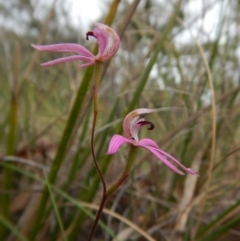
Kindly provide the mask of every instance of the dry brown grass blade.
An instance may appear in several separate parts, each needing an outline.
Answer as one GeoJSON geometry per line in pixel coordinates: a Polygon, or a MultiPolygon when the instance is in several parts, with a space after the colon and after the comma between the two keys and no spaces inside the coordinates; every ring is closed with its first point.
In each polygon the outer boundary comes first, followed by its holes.
{"type": "MultiPolygon", "coordinates": [[[[58,0],[54,0],[51,7],[48,15],[42,29],[41,35],[39,36],[37,44],[41,44],[44,39],[48,29],[48,27],[54,14],[55,7],[58,0]]],[[[27,79],[34,66],[35,62],[36,59],[39,53],[36,51],[34,51],[29,62],[29,63],[23,76],[24,76],[23,78],[24,80],[27,79]]]]}
{"type": "MultiPolygon", "coordinates": [[[[157,241],[149,235],[149,234],[132,222],[119,214],[108,209],[104,208],[103,211],[105,213],[112,216],[113,217],[124,223],[130,227],[137,232],[147,240],[150,241],[157,241]]],[[[81,205],[81,206],[89,208],[94,210],[98,210],[99,208],[99,206],[94,204],[86,203],[88,202],[82,202],[82,201],[78,203],[81,205]]]]}
{"type": "MultiPolygon", "coordinates": [[[[179,132],[183,130],[183,129],[187,127],[195,120],[202,117],[204,114],[211,110],[211,105],[207,105],[209,106],[203,107],[203,108],[192,115],[184,122],[180,125],[174,129],[172,130],[163,138],[158,142],[160,145],[164,144],[179,132]]],[[[220,97],[216,100],[216,104],[220,103],[224,101],[236,93],[240,91],[240,86],[238,86],[227,92],[220,97]]]]}
{"type": "MultiPolygon", "coordinates": [[[[198,178],[197,180],[196,177],[195,177],[191,175],[187,175],[184,185],[184,189],[183,192],[182,197],[178,206],[179,213],[175,223],[174,232],[172,235],[172,240],[175,235],[177,236],[173,239],[176,241],[179,241],[183,239],[182,235],[186,228],[187,223],[191,210],[193,206],[191,205],[190,205],[194,198],[194,194],[196,187],[198,178]]],[[[191,168],[197,172],[199,172],[201,162],[202,158],[206,151],[206,150],[209,146],[208,141],[206,141],[204,147],[197,152],[195,157],[192,163],[191,168]]]]}

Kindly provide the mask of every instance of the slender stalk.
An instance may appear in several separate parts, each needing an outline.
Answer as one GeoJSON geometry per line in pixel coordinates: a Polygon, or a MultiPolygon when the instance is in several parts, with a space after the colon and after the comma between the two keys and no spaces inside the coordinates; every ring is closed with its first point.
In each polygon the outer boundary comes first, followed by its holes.
{"type": "MultiPolygon", "coordinates": [[[[120,3],[120,0],[113,0],[109,8],[109,10],[103,22],[104,23],[107,25],[111,26],[111,24],[112,24],[120,3]]],[[[78,233],[79,229],[79,228],[82,224],[82,222],[84,218],[84,214],[81,214],[77,216],[75,220],[75,223],[72,227],[71,231],[69,232],[68,239],[71,240],[76,240],[76,237],[78,233]]],[[[98,189],[93,186],[93,189],[98,189]]],[[[86,94],[84,93],[83,93],[84,95],[86,94]]]]}
{"type": "Polygon", "coordinates": [[[134,158],[136,150],[136,148],[135,146],[131,146],[128,158],[127,163],[119,179],[113,184],[112,184],[110,188],[103,193],[103,197],[100,204],[97,214],[92,227],[88,238],[87,241],[91,241],[100,218],[104,207],[109,196],[120,187],[127,178],[129,175],[130,170],[133,163],[134,158]]]}
{"type": "Polygon", "coordinates": [[[88,238],[87,241],[91,241],[97,226],[102,213],[104,207],[106,203],[108,197],[105,192],[104,194],[101,201],[96,217],[93,224],[88,238]]]}
{"type": "Polygon", "coordinates": [[[94,136],[96,123],[99,110],[99,94],[98,96],[99,91],[99,87],[101,80],[103,68],[103,63],[99,62],[97,62],[95,66],[94,75],[93,97],[94,99],[94,112],[92,128],[91,137],[91,151],[94,163],[101,180],[103,187],[103,194],[100,206],[95,220],[92,227],[88,240],[91,240],[99,220],[107,199],[106,192],[106,184],[104,178],[97,162],[94,147],[94,136]]]}
{"type": "Polygon", "coordinates": [[[97,162],[94,147],[94,140],[95,128],[98,114],[99,110],[99,94],[98,96],[99,90],[99,86],[101,81],[103,69],[103,63],[101,62],[97,62],[95,66],[94,75],[93,97],[94,101],[94,112],[92,128],[91,137],[91,151],[94,163],[101,180],[103,187],[103,198],[106,191],[106,186],[104,178],[97,162]]]}
{"type": "Polygon", "coordinates": [[[128,176],[133,163],[133,162],[137,147],[133,146],[131,146],[128,158],[127,163],[124,170],[122,174],[116,183],[115,183],[108,189],[106,194],[109,196],[116,190],[117,190],[118,187],[122,185],[122,183],[126,180],[128,176]]]}

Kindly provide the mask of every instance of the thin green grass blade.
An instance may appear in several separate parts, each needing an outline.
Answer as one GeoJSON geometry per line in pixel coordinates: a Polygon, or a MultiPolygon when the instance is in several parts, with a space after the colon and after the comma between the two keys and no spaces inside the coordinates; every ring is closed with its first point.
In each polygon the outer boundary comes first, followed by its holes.
{"type": "Polygon", "coordinates": [[[66,233],[65,233],[62,221],[60,215],[57,205],[56,201],[55,200],[54,195],[51,188],[49,181],[47,180],[47,176],[45,172],[44,173],[46,186],[47,186],[50,196],[51,200],[55,213],[57,221],[61,231],[62,235],[64,241],[67,241],[66,233]]]}
{"type": "Polygon", "coordinates": [[[129,105],[128,106],[126,113],[127,113],[134,109],[136,106],[141,96],[143,90],[146,84],[151,71],[153,67],[157,60],[159,54],[162,49],[163,49],[164,43],[167,40],[168,36],[175,25],[177,15],[178,15],[181,6],[182,0],[179,0],[175,6],[172,14],[169,19],[168,18],[167,24],[161,36],[161,38],[159,42],[155,48],[153,48],[153,52],[148,64],[147,65],[140,79],[133,97],[129,105]]]}
{"type": "Polygon", "coordinates": [[[0,215],[0,223],[3,223],[1,224],[7,228],[7,229],[11,231],[12,234],[18,238],[18,240],[23,241],[28,241],[28,239],[21,234],[12,223],[7,220],[4,216],[0,215]]]}
{"type": "Polygon", "coordinates": [[[198,239],[196,240],[203,241],[209,241],[218,240],[218,239],[221,235],[225,234],[232,228],[233,228],[240,223],[240,217],[237,217],[222,225],[216,229],[212,231],[212,233],[207,236],[200,239],[198,239]]]}
{"type": "MultiPolygon", "coordinates": [[[[79,88],[77,94],[76,98],[69,116],[68,120],[58,147],[57,152],[52,165],[51,170],[48,176],[48,179],[51,184],[54,183],[56,177],[59,169],[64,159],[68,146],[69,141],[71,137],[72,133],[73,130],[80,112],[89,86],[91,81],[90,82],[92,75],[93,68],[88,68],[85,73],[82,83],[79,88]]],[[[42,195],[39,205],[37,208],[36,216],[35,221],[31,230],[30,239],[32,241],[37,233],[39,225],[41,221],[43,212],[42,211],[47,202],[49,197],[47,188],[45,188],[42,195]]]]}
{"type": "MultiPolygon", "coordinates": [[[[15,151],[16,140],[17,120],[17,108],[18,110],[17,103],[17,97],[16,93],[13,92],[10,104],[10,110],[8,123],[8,127],[9,127],[7,140],[6,151],[7,155],[13,155],[15,151]]],[[[10,201],[10,197],[8,193],[4,193],[0,195],[0,204],[1,202],[0,209],[0,215],[1,215],[6,218],[9,217],[10,205],[9,207],[10,201]]],[[[3,190],[7,191],[11,189],[13,185],[13,175],[11,169],[6,169],[4,170],[3,177],[3,184],[1,185],[3,190]]],[[[5,235],[7,234],[7,230],[2,226],[0,224],[0,231],[1,229],[0,236],[0,240],[4,240],[5,235]]],[[[12,163],[7,163],[7,165],[12,165],[12,163]]]]}
{"type": "MultiPolygon", "coordinates": [[[[59,194],[65,199],[70,202],[74,205],[76,206],[88,216],[92,218],[93,220],[95,219],[95,215],[87,208],[83,207],[79,202],[79,201],[73,198],[66,193],[60,189],[56,187],[51,184],[46,180],[36,175],[35,175],[31,172],[13,165],[9,166],[10,165],[6,165],[6,162],[0,162],[0,165],[12,170],[18,172],[35,180],[46,186],[52,190],[56,191],[59,194]]],[[[99,225],[114,239],[116,239],[116,236],[113,231],[106,226],[101,220],[99,223],[99,225]]],[[[0,221],[1,221],[8,225],[9,224],[11,224],[8,222],[4,222],[7,221],[0,216],[0,221]]],[[[13,225],[9,225],[9,227],[11,227],[14,231],[14,227],[13,225]]],[[[23,239],[23,241],[27,241],[27,239],[23,239]]],[[[19,235],[20,236],[21,236],[20,232],[19,235]]]]}
{"type": "Polygon", "coordinates": [[[200,229],[197,234],[196,239],[199,240],[203,235],[204,237],[204,234],[208,232],[219,222],[230,213],[236,209],[240,206],[240,200],[238,200],[235,204],[231,206],[227,209],[215,219],[210,223],[206,226],[200,229]]]}

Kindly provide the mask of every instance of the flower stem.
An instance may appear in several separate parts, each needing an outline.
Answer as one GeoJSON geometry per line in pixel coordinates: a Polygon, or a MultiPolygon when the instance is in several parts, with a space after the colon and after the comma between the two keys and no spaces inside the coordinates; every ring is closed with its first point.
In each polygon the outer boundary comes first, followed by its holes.
{"type": "Polygon", "coordinates": [[[87,241],[91,241],[94,234],[95,230],[97,226],[102,213],[104,207],[106,203],[108,197],[105,192],[104,194],[101,201],[96,217],[93,224],[87,240],[87,241]]]}
{"type": "Polygon", "coordinates": [[[100,218],[104,207],[109,196],[120,187],[127,178],[129,174],[131,167],[132,166],[136,150],[136,148],[135,146],[131,146],[127,162],[125,168],[122,173],[120,177],[115,183],[111,185],[109,189],[104,191],[100,206],[99,207],[97,214],[92,227],[88,238],[87,241],[91,241],[100,218]]]}
{"type": "Polygon", "coordinates": [[[109,196],[116,190],[117,190],[119,186],[121,186],[123,182],[127,179],[128,176],[133,163],[134,158],[135,154],[137,148],[135,146],[131,146],[130,149],[128,159],[124,170],[119,179],[115,183],[111,185],[111,187],[107,190],[106,195],[109,196]]]}
{"type": "Polygon", "coordinates": [[[99,87],[102,75],[103,69],[103,63],[101,62],[97,62],[95,66],[94,75],[93,97],[94,99],[94,113],[92,126],[91,139],[91,151],[94,163],[101,180],[103,187],[103,197],[106,191],[106,186],[104,178],[97,162],[94,147],[94,140],[95,128],[98,114],[99,110],[99,94],[98,96],[99,91],[99,87]]]}

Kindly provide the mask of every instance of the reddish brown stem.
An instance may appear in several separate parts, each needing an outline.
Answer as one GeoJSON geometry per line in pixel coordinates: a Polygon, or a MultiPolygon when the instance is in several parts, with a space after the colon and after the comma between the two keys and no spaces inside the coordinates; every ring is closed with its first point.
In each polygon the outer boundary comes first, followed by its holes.
{"type": "Polygon", "coordinates": [[[103,194],[103,199],[102,197],[101,203],[99,208],[95,219],[92,227],[88,238],[87,241],[91,241],[94,234],[95,230],[97,226],[102,213],[104,207],[106,203],[108,197],[109,196],[105,194],[107,193],[103,194]]]}
{"type": "Polygon", "coordinates": [[[98,113],[98,111],[94,111],[94,115],[93,120],[91,136],[91,151],[94,163],[101,180],[103,187],[103,196],[106,192],[106,184],[103,176],[96,159],[94,148],[94,138],[96,122],[98,113]]]}
{"type": "Polygon", "coordinates": [[[122,173],[122,174],[118,180],[114,183],[112,184],[108,190],[106,190],[106,185],[103,193],[103,195],[100,206],[97,213],[95,220],[92,227],[88,238],[87,241],[91,241],[92,238],[98,223],[102,213],[104,207],[106,203],[108,197],[122,185],[124,181],[128,178],[129,174],[133,161],[136,150],[136,147],[131,145],[129,155],[125,168],[122,173]]]}

